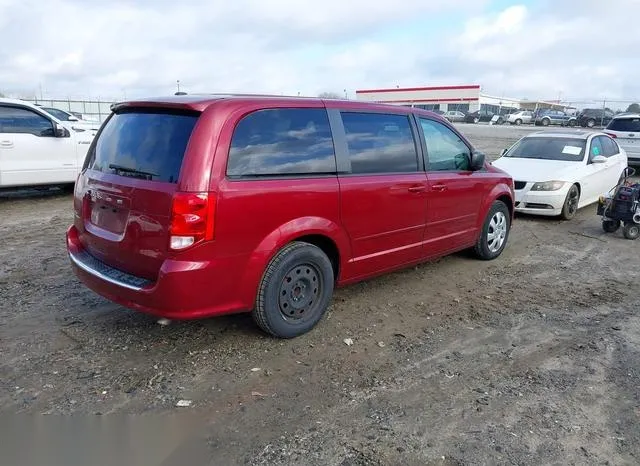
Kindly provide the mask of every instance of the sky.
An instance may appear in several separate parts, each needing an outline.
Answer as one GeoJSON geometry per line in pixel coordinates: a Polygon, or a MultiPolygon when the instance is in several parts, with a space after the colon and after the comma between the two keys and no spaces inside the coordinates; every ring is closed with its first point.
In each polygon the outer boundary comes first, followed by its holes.
{"type": "Polygon", "coordinates": [[[515,98],[544,99],[615,99],[640,100],[640,0],[410,0],[394,1],[372,0],[180,0],[0,0],[0,93],[20,97],[117,99],[174,93],[179,79],[181,90],[188,92],[248,92],[314,96],[325,91],[354,97],[356,89],[442,85],[480,84],[484,93],[515,98]]]}

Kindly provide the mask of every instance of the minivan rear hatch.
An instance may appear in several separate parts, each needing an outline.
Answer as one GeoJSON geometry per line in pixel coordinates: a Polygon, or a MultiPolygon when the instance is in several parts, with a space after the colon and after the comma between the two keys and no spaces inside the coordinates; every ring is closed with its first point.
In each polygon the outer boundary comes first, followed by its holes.
{"type": "Polygon", "coordinates": [[[76,223],[81,244],[90,255],[109,266],[148,280],[155,280],[168,250],[169,240],[169,229],[173,196],[176,191],[183,159],[199,113],[194,111],[158,108],[135,108],[125,107],[112,114],[100,132],[87,157],[83,174],[80,178],[76,201],[78,209],[76,223]]]}

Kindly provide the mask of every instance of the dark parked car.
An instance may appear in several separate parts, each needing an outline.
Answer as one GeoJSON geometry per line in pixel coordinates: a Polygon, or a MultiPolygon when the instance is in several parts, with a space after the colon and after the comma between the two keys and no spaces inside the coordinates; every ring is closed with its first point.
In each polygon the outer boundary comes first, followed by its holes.
{"type": "Polygon", "coordinates": [[[562,126],[569,126],[574,127],[577,123],[577,118],[574,116],[566,113],[562,111],[556,110],[545,109],[543,110],[538,110],[535,115],[535,124],[543,126],[557,125],[562,126]]]}
{"type": "Polygon", "coordinates": [[[192,319],[245,311],[253,312],[255,321],[265,332],[288,339],[311,330],[326,312],[335,288],[471,247],[482,260],[498,258],[507,243],[513,212],[513,182],[510,176],[489,164],[449,122],[433,113],[412,108],[347,101],[257,96],[173,96],[116,104],[91,146],[76,185],[74,199],[75,219],[67,234],[67,249],[76,274],[89,288],[121,305],[171,319],[192,319]]]}
{"type": "Polygon", "coordinates": [[[608,125],[615,115],[611,110],[599,108],[594,109],[585,109],[580,112],[577,117],[578,124],[583,127],[587,127],[591,128],[595,126],[604,126],[608,125]]]}
{"type": "MultiPolygon", "coordinates": [[[[487,122],[491,121],[495,114],[495,113],[488,110],[481,109],[470,113],[466,113],[464,121],[470,123],[487,122]]],[[[504,116],[500,115],[496,123],[501,124],[505,122],[504,116]]]]}

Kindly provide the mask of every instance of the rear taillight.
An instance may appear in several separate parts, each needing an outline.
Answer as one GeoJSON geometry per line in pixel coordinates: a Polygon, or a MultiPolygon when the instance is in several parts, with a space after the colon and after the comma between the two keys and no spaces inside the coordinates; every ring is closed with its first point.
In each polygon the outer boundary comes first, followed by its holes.
{"type": "Polygon", "coordinates": [[[617,138],[617,136],[615,134],[607,132],[604,133],[606,134],[612,138],[617,138]]]}
{"type": "Polygon", "coordinates": [[[183,250],[201,241],[213,239],[214,228],[215,200],[215,195],[208,193],[184,193],[180,192],[174,194],[173,199],[169,232],[170,234],[170,242],[169,246],[171,250],[183,250]]]}

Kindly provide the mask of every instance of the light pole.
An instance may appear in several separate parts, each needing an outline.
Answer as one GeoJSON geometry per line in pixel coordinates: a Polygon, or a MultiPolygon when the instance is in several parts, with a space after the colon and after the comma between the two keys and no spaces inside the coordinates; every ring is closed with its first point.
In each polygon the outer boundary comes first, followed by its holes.
{"type": "Polygon", "coordinates": [[[179,79],[176,81],[177,85],[177,92],[180,92],[180,81],[179,79]]]}

